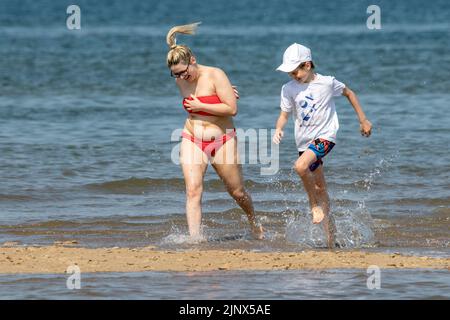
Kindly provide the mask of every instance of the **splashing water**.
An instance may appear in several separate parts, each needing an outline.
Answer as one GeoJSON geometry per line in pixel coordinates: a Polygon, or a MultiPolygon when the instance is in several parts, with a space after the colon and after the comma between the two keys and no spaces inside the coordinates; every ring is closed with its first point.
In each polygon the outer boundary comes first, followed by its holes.
{"type": "Polygon", "coordinates": [[[161,244],[173,244],[171,245],[178,244],[198,244],[202,242],[206,242],[207,240],[205,237],[201,236],[195,237],[191,237],[191,236],[187,234],[176,233],[172,233],[162,239],[161,244]]]}
{"type": "MultiPolygon", "coordinates": [[[[376,179],[380,177],[392,164],[398,154],[394,154],[381,160],[357,183],[362,187],[358,202],[350,207],[346,206],[332,206],[331,212],[335,221],[336,230],[335,241],[338,247],[345,248],[357,248],[374,246],[373,220],[366,206],[365,201],[376,179]]],[[[277,191],[283,196],[285,210],[281,214],[285,222],[285,232],[277,233],[266,229],[265,236],[266,241],[276,241],[284,239],[288,242],[308,248],[327,248],[327,237],[321,224],[313,224],[309,208],[302,208],[292,207],[292,202],[286,195],[290,195],[294,192],[301,192],[302,184],[292,168],[288,174],[288,181],[277,178],[269,177],[267,183],[272,192],[277,191]]],[[[205,243],[241,240],[252,240],[251,234],[245,229],[237,235],[235,230],[230,234],[220,228],[214,227],[210,229],[203,224],[202,235],[196,238],[191,237],[186,231],[176,226],[172,226],[168,235],[162,239],[161,244],[166,245],[188,245],[205,243]]],[[[277,222],[272,220],[267,216],[258,216],[258,221],[266,225],[277,222]]],[[[243,224],[247,223],[245,216],[241,214],[240,219],[243,224]]],[[[345,189],[342,193],[348,193],[345,189]]]]}
{"type": "Polygon", "coordinates": [[[365,177],[363,181],[363,187],[367,190],[365,191],[370,191],[371,188],[376,178],[382,175],[386,170],[390,168],[394,161],[399,155],[399,154],[398,150],[397,152],[393,154],[388,157],[381,159],[374,169],[369,172],[365,177]]]}
{"type": "Polygon", "coordinates": [[[193,245],[205,243],[220,243],[226,241],[252,240],[253,238],[250,232],[246,231],[242,233],[234,233],[232,234],[220,232],[220,230],[216,230],[208,227],[202,224],[200,235],[193,237],[189,235],[187,231],[181,229],[173,225],[168,235],[163,238],[160,243],[162,245],[193,245]]]}
{"type": "MultiPolygon", "coordinates": [[[[372,220],[369,214],[364,210],[356,211],[348,209],[344,210],[334,210],[333,215],[336,227],[335,241],[338,247],[343,248],[350,248],[367,247],[372,245],[374,236],[372,229],[372,220]]],[[[312,215],[301,213],[297,215],[291,215],[286,225],[286,241],[310,248],[318,248],[327,247],[326,235],[322,224],[312,224],[312,215]]]]}
{"type": "Polygon", "coordinates": [[[286,240],[289,242],[299,244],[303,246],[311,248],[322,247],[326,247],[326,236],[321,226],[312,223],[312,218],[307,216],[303,214],[297,217],[292,217],[287,221],[286,228],[286,240]]]}
{"type": "MultiPolygon", "coordinates": [[[[342,248],[353,248],[373,246],[374,242],[373,221],[371,216],[366,207],[365,202],[366,194],[358,203],[358,207],[352,208],[339,207],[332,210],[336,228],[335,240],[337,245],[342,248]]],[[[286,230],[286,241],[298,244],[310,248],[327,247],[327,238],[322,224],[317,225],[312,223],[312,217],[307,209],[308,214],[303,213],[287,215],[286,230]]],[[[394,160],[398,157],[398,152],[386,158],[381,159],[374,169],[369,172],[365,177],[363,181],[363,186],[366,192],[369,192],[377,177],[381,176],[392,164],[394,160]]],[[[287,207],[287,212],[292,211],[287,207]]]]}
{"type": "Polygon", "coordinates": [[[161,244],[172,244],[170,245],[179,244],[196,244],[207,241],[206,237],[204,235],[203,230],[201,230],[200,235],[195,237],[193,237],[179,229],[179,228],[173,225],[172,224],[169,234],[163,238],[162,237],[161,244]]]}

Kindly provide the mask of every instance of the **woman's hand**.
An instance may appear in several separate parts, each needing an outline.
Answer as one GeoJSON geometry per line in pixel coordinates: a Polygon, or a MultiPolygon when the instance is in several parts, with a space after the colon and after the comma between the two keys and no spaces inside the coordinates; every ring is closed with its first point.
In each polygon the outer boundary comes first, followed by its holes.
{"type": "Polygon", "coordinates": [[[190,95],[192,99],[193,100],[185,100],[185,104],[186,110],[188,110],[190,112],[198,112],[203,110],[203,108],[204,104],[194,95],[192,94],[190,95]]]}
{"type": "Polygon", "coordinates": [[[284,132],[280,129],[276,129],[276,131],[273,137],[273,141],[275,144],[279,144],[281,141],[284,135],[284,132]]]}
{"type": "Polygon", "coordinates": [[[368,137],[371,135],[372,124],[371,123],[368,119],[364,119],[364,120],[360,122],[360,129],[361,135],[368,137]]]}

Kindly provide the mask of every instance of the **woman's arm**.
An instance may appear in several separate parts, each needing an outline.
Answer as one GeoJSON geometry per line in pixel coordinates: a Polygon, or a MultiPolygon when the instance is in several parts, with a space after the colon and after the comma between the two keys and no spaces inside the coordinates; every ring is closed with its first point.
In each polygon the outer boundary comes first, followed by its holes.
{"type": "Polygon", "coordinates": [[[228,79],[226,75],[221,69],[215,68],[213,72],[212,76],[216,90],[216,93],[222,102],[223,103],[217,104],[211,104],[203,103],[196,98],[195,96],[191,95],[193,100],[188,100],[184,102],[187,107],[187,109],[193,112],[203,111],[218,116],[235,116],[237,113],[237,109],[236,96],[232,86],[228,79]]]}
{"type": "Polygon", "coordinates": [[[365,136],[369,137],[371,134],[372,125],[368,119],[367,118],[360,104],[356,95],[352,90],[347,87],[343,89],[343,91],[342,95],[347,97],[350,103],[353,107],[358,117],[360,124],[360,130],[362,135],[365,136]]]}

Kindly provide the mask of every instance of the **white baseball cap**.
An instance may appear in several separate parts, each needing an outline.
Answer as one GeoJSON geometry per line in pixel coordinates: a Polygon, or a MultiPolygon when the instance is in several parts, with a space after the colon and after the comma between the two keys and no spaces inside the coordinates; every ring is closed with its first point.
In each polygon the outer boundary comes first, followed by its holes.
{"type": "Polygon", "coordinates": [[[297,43],[294,43],[288,47],[285,51],[283,57],[283,62],[276,70],[284,72],[291,72],[295,70],[301,63],[308,61],[312,61],[311,49],[297,43]]]}

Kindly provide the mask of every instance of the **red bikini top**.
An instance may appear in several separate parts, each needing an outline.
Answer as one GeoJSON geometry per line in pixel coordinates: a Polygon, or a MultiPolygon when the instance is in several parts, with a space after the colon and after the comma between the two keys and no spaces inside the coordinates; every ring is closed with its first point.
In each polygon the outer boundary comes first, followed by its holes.
{"type": "MultiPolygon", "coordinates": [[[[220,99],[217,95],[211,95],[209,96],[198,96],[197,99],[204,103],[211,104],[217,104],[222,103],[220,99]]],[[[196,112],[194,112],[186,110],[185,100],[194,100],[190,97],[188,98],[184,98],[183,101],[183,106],[187,112],[194,114],[201,115],[209,116],[213,116],[214,115],[207,112],[202,111],[196,112]]]]}

